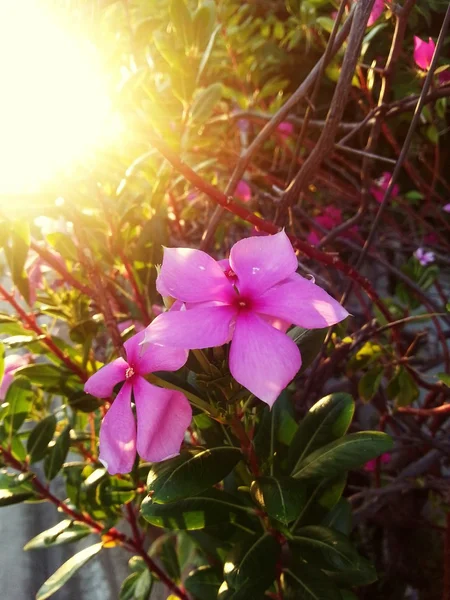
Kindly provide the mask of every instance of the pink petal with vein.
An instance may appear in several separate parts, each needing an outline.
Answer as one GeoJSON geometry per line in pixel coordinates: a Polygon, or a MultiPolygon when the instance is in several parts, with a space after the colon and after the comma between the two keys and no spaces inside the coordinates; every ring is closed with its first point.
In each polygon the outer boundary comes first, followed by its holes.
{"type": "Polygon", "coordinates": [[[107,398],[111,396],[115,385],[125,379],[125,372],[129,365],[127,363],[123,358],[117,358],[112,362],[104,366],[89,378],[84,387],[85,392],[86,392],[100,398],[107,398]]]}
{"type": "Polygon", "coordinates": [[[157,290],[163,295],[169,295],[184,302],[199,302],[211,300],[220,300],[227,302],[233,292],[232,288],[222,270],[216,261],[203,251],[186,248],[165,248],[163,262],[157,282],[157,290]]]}
{"type": "Polygon", "coordinates": [[[174,312],[167,312],[157,317],[146,329],[146,342],[159,344],[187,349],[198,349],[223,345],[230,339],[232,332],[232,323],[237,311],[234,307],[226,306],[216,306],[207,308],[195,308],[174,312]]]}
{"type": "Polygon", "coordinates": [[[414,60],[416,64],[420,69],[424,70],[428,70],[431,64],[435,48],[435,44],[431,37],[430,37],[428,42],[425,41],[414,35],[414,60]]]}
{"type": "Polygon", "coordinates": [[[285,232],[282,231],[274,235],[266,236],[250,237],[237,242],[232,248],[230,254],[230,264],[231,268],[238,278],[238,286],[241,294],[258,294],[262,293],[272,286],[278,283],[296,271],[298,264],[292,245],[285,232]]]}
{"type": "Polygon", "coordinates": [[[261,296],[253,300],[252,307],[255,312],[274,316],[307,329],[321,328],[333,325],[348,317],[348,312],[324,290],[310,281],[296,274],[284,282],[270,289],[261,296]]]}
{"type": "Polygon", "coordinates": [[[157,462],[165,460],[178,454],[186,431],[192,419],[192,409],[186,397],[180,392],[155,387],[139,376],[133,385],[137,417],[137,449],[140,456],[145,460],[152,462],[157,462]]]}
{"type": "Polygon", "coordinates": [[[135,422],[131,406],[131,395],[132,387],[130,383],[125,383],[115,399],[103,420],[100,430],[99,444],[100,448],[99,458],[106,467],[110,474],[123,473],[129,473],[132,469],[136,454],[136,429],[135,422]]]}
{"type": "Polygon", "coordinates": [[[301,364],[300,352],[295,344],[288,336],[269,325],[256,315],[249,312],[240,314],[237,320],[230,351],[230,370],[234,378],[256,396],[271,406],[284,388],[288,385],[300,368],[301,364]]]}
{"type": "Polygon", "coordinates": [[[367,25],[370,26],[374,24],[382,14],[384,11],[384,0],[375,0],[367,25]]]}

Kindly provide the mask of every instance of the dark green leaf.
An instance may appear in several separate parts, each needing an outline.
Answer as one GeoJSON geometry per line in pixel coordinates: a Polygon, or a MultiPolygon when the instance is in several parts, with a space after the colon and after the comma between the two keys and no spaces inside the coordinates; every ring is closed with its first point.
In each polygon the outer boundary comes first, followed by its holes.
{"type": "Polygon", "coordinates": [[[396,407],[408,406],[414,402],[419,397],[419,389],[417,384],[410,373],[403,367],[399,367],[396,373],[387,386],[387,394],[390,399],[394,401],[396,407]]]}
{"type": "Polygon", "coordinates": [[[215,489],[199,496],[165,504],[153,503],[150,497],[145,498],[141,506],[141,512],[144,518],[153,525],[174,530],[195,530],[225,522],[233,522],[242,511],[251,511],[251,509],[241,506],[235,497],[215,489]]]}
{"type": "Polygon", "coordinates": [[[30,433],[27,443],[27,453],[29,454],[31,463],[41,460],[47,452],[48,444],[52,441],[56,428],[57,422],[54,415],[49,415],[39,422],[30,433]]]}
{"type": "Polygon", "coordinates": [[[338,502],[322,521],[322,525],[340,532],[346,535],[350,534],[352,522],[352,510],[349,501],[342,497],[338,502]]]}
{"type": "Polygon", "coordinates": [[[3,407],[7,408],[4,418],[4,424],[6,432],[14,432],[18,430],[28,416],[32,404],[33,394],[30,383],[25,377],[16,376],[15,379],[8,389],[3,407]]]}
{"type": "Polygon", "coordinates": [[[60,434],[53,447],[50,448],[48,453],[45,458],[44,465],[44,472],[47,479],[52,480],[57,475],[66,459],[70,445],[70,432],[71,428],[69,424],[60,434]]]}
{"type": "Polygon", "coordinates": [[[346,436],[318,449],[296,465],[292,476],[296,478],[330,478],[340,473],[360,467],[370,460],[392,449],[393,445],[392,439],[386,434],[379,432],[359,432],[346,436]]]}
{"type": "Polygon", "coordinates": [[[291,445],[289,453],[289,465],[292,470],[297,470],[298,466],[304,458],[319,448],[343,436],[347,431],[353,417],[354,409],[354,403],[352,397],[345,393],[336,393],[325,397],[318,401],[308,412],[300,423],[291,445]]]}
{"type": "Polygon", "coordinates": [[[67,378],[67,374],[58,366],[50,364],[34,364],[32,365],[26,366],[20,369],[20,375],[27,377],[31,382],[42,387],[47,390],[59,391],[67,378]]]}
{"type": "Polygon", "coordinates": [[[119,600],[149,600],[153,582],[152,576],[147,568],[138,572],[134,572],[125,579],[122,584],[119,596],[119,600]]]}
{"type": "Polygon", "coordinates": [[[81,523],[76,523],[71,520],[63,520],[53,527],[39,534],[33,538],[24,546],[24,550],[31,550],[57,546],[74,542],[79,540],[85,537],[91,533],[90,527],[81,523]]]}
{"type": "Polygon", "coordinates": [[[298,347],[300,351],[302,359],[302,364],[299,373],[303,372],[308,368],[320,351],[323,345],[328,329],[328,328],[309,330],[296,326],[287,332],[288,334],[298,347]]]}
{"type": "Polygon", "coordinates": [[[160,503],[171,502],[199,494],[225,478],[239,461],[243,457],[239,449],[230,447],[218,447],[199,452],[185,452],[175,458],[153,465],[147,480],[148,489],[152,496],[153,502],[160,503]]]}
{"type": "Polygon", "coordinates": [[[190,572],[184,583],[186,590],[197,600],[217,600],[218,591],[222,582],[213,568],[209,566],[202,566],[197,569],[190,572]]]}
{"type": "Polygon", "coordinates": [[[7,506],[23,502],[33,497],[35,495],[31,492],[17,491],[5,489],[0,489],[0,506],[7,506]]]}
{"type": "Polygon", "coordinates": [[[341,600],[340,592],[336,584],[327,578],[324,573],[312,565],[295,561],[298,563],[283,572],[283,598],[286,600],[341,600]]]}
{"type": "Polygon", "coordinates": [[[359,395],[363,401],[368,402],[374,397],[378,390],[381,383],[384,371],[384,368],[381,364],[380,366],[376,366],[368,371],[363,375],[359,381],[358,386],[358,391],[359,395]]]}
{"type": "Polygon", "coordinates": [[[270,516],[286,524],[296,519],[302,510],[306,502],[306,494],[307,488],[303,483],[288,477],[282,477],[278,478],[270,477],[261,477],[254,481],[251,486],[251,490],[252,496],[259,506],[270,516]]]}
{"type": "Polygon", "coordinates": [[[52,595],[62,587],[73,575],[102,549],[103,544],[100,542],[85,549],[73,556],[66,562],[41,586],[36,595],[36,600],[44,600],[52,595]]]}

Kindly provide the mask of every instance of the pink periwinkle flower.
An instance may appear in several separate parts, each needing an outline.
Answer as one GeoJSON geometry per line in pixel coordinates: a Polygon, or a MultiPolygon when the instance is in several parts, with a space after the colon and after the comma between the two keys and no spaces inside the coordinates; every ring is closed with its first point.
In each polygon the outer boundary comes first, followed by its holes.
{"type": "Polygon", "coordinates": [[[103,420],[100,431],[100,459],[111,474],[131,472],[137,451],[143,459],[152,462],[159,462],[174,456],[179,453],[184,434],[190,423],[192,416],[191,407],[186,397],[181,392],[159,388],[149,383],[143,376],[156,371],[175,371],[182,367],[188,358],[185,350],[151,344],[147,347],[141,345],[145,334],[142,332],[135,335],[124,344],[127,360],[118,358],[102,368],[89,378],[84,387],[86,392],[100,398],[108,398],[112,395],[114,386],[124,380],[124,383],[103,420]],[[133,393],[136,408],[137,428],[134,418],[131,403],[133,393]]]}
{"type": "Polygon", "coordinates": [[[426,71],[430,67],[435,49],[435,44],[431,37],[429,37],[429,41],[427,42],[423,40],[416,36],[414,36],[414,60],[417,66],[421,69],[426,71]]]}
{"type": "Polygon", "coordinates": [[[178,348],[196,349],[219,346],[231,341],[229,367],[234,379],[267,404],[272,405],[301,367],[301,358],[298,346],[284,333],[290,323],[309,329],[323,328],[341,321],[348,316],[347,311],[321,288],[296,273],[298,265],[294,250],[284,231],[271,236],[251,237],[239,241],[230,249],[229,270],[204,252],[187,248],[165,248],[163,263],[157,282],[157,289],[161,294],[168,293],[184,303],[183,310],[166,312],[156,318],[146,329],[146,342],[164,344],[178,348]]]}
{"type": "Polygon", "coordinates": [[[252,195],[250,186],[243,180],[240,180],[236,187],[235,194],[236,198],[237,198],[244,202],[248,202],[251,198],[252,195]]]}
{"type": "Polygon", "coordinates": [[[423,248],[419,247],[414,253],[414,256],[419,262],[422,266],[426,266],[429,264],[433,263],[435,260],[435,256],[433,252],[429,251],[425,251],[423,248]]]}
{"type": "MultiPolygon", "coordinates": [[[[376,468],[377,460],[378,459],[373,459],[369,461],[364,465],[364,470],[370,472],[374,472],[376,468]]],[[[379,458],[381,464],[386,464],[390,462],[391,458],[391,457],[390,453],[383,453],[379,458]]]]}
{"type": "Polygon", "coordinates": [[[29,364],[30,355],[23,355],[13,354],[5,357],[4,362],[4,372],[3,377],[1,381],[0,388],[0,400],[4,400],[6,396],[8,390],[14,378],[14,376],[17,370],[29,364]]]}
{"type": "Polygon", "coordinates": [[[281,123],[280,123],[278,127],[277,128],[278,133],[280,134],[282,138],[287,138],[291,136],[293,132],[293,125],[286,121],[281,123]]]}
{"type": "Polygon", "coordinates": [[[443,206],[443,210],[448,213],[450,213],[450,203],[447,204],[443,206]]]}
{"type": "MultiPolygon", "coordinates": [[[[370,191],[372,195],[378,203],[382,203],[385,193],[389,185],[390,180],[392,175],[390,172],[384,172],[378,180],[376,180],[375,185],[371,187],[370,191]]],[[[399,185],[395,184],[392,191],[392,197],[398,197],[400,190],[399,185]]]]}
{"type": "Polygon", "coordinates": [[[381,16],[385,9],[385,1],[383,0],[375,0],[367,25],[372,26],[378,19],[381,16]]]}

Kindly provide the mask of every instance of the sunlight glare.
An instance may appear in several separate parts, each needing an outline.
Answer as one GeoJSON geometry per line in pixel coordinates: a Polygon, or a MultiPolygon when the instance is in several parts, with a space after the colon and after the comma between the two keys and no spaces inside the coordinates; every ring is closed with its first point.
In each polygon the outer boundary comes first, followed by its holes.
{"type": "Polygon", "coordinates": [[[73,39],[67,31],[60,28],[37,0],[0,0],[0,69],[2,80],[0,99],[0,194],[31,193],[37,191],[41,185],[55,177],[60,169],[68,168],[76,161],[83,157],[100,142],[105,142],[111,131],[111,109],[105,83],[102,79],[95,49],[84,40],[73,39]]]}

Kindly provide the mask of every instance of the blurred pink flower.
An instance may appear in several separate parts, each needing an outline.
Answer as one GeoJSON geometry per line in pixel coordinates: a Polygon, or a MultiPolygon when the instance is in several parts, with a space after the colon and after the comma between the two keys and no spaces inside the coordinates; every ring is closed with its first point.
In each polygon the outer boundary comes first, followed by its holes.
{"type": "MultiPolygon", "coordinates": [[[[330,231],[339,225],[343,222],[342,212],[339,208],[332,206],[327,206],[323,213],[314,219],[313,221],[328,231],[330,231]]],[[[314,229],[314,225],[312,225],[312,230],[307,237],[307,241],[312,245],[317,245],[324,235],[319,229],[314,229]]],[[[357,226],[353,226],[350,230],[342,233],[343,237],[353,237],[358,230],[357,226]]]]}
{"type": "MultiPolygon", "coordinates": [[[[375,185],[371,187],[370,192],[375,199],[378,203],[382,203],[385,193],[389,185],[390,180],[392,175],[390,172],[383,172],[380,178],[375,181],[375,185]]],[[[391,196],[394,198],[398,196],[400,191],[399,185],[395,184],[393,188],[391,196]]]]}
{"type": "Polygon", "coordinates": [[[4,372],[3,377],[1,381],[0,388],[0,400],[4,400],[6,396],[9,387],[13,381],[15,372],[22,367],[28,365],[30,358],[30,354],[23,355],[13,354],[5,357],[4,362],[4,372]]]}
{"type": "Polygon", "coordinates": [[[417,66],[421,69],[426,71],[430,67],[433,56],[435,49],[435,43],[430,36],[428,42],[424,41],[418,37],[414,35],[414,60],[417,66]]]}
{"type": "Polygon", "coordinates": [[[447,67],[444,71],[441,71],[438,75],[438,80],[440,85],[445,85],[449,83],[450,83],[450,68],[447,67]]]}
{"type": "Polygon", "coordinates": [[[229,262],[230,270],[225,276],[224,267],[203,251],[186,248],[165,248],[163,262],[157,282],[158,291],[164,290],[185,303],[185,310],[163,313],[154,320],[146,330],[145,341],[181,348],[196,349],[220,346],[231,341],[229,367],[234,378],[256,396],[271,406],[301,367],[301,357],[297,345],[280,328],[292,323],[308,329],[323,328],[341,321],[348,316],[347,311],[321,288],[296,273],[298,263],[293,247],[283,231],[275,235],[245,238],[231,248],[229,262]]]}
{"type": "Polygon", "coordinates": [[[252,195],[250,187],[244,180],[240,180],[236,187],[235,194],[234,194],[236,198],[237,198],[243,202],[248,202],[251,198],[252,195]]]}
{"type": "Polygon", "coordinates": [[[449,203],[445,205],[444,204],[443,210],[446,212],[450,213],[450,203],[449,203]]]}
{"type": "Polygon", "coordinates": [[[123,381],[124,383],[103,420],[100,430],[100,459],[111,474],[131,472],[137,451],[142,458],[151,462],[163,461],[178,454],[186,430],[191,422],[192,412],[189,402],[181,392],[160,388],[149,383],[143,376],[159,370],[174,371],[182,367],[188,358],[185,350],[154,345],[143,347],[144,331],[132,337],[124,344],[127,360],[119,358],[103,367],[88,379],[84,388],[86,392],[100,398],[108,398],[112,395],[114,386],[123,381]],[[136,406],[137,429],[131,405],[132,395],[136,406]]]}
{"type": "Polygon", "coordinates": [[[281,123],[280,123],[277,128],[278,133],[284,138],[287,138],[291,136],[293,132],[293,128],[294,129],[292,124],[286,121],[281,123]]]}
{"type": "MultiPolygon", "coordinates": [[[[370,472],[371,472],[375,471],[377,462],[377,459],[373,459],[369,461],[364,465],[364,470],[370,472]]],[[[381,464],[386,464],[390,462],[391,458],[391,457],[390,453],[383,453],[379,458],[381,464]]]]}
{"type": "Polygon", "coordinates": [[[381,16],[385,9],[385,1],[383,0],[375,0],[367,25],[372,26],[378,19],[381,16]]]}
{"type": "Polygon", "coordinates": [[[414,256],[419,262],[422,266],[426,266],[429,264],[433,263],[435,261],[435,257],[434,253],[430,251],[428,252],[423,249],[424,248],[419,247],[414,253],[414,256]]]}

